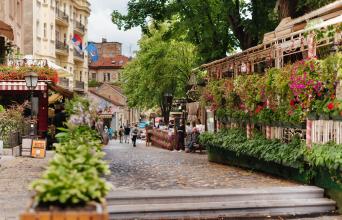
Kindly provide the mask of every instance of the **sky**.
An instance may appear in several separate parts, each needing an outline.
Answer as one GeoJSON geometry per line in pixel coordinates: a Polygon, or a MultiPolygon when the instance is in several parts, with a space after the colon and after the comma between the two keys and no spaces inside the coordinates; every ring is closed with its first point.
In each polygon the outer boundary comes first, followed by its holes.
{"type": "Polygon", "coordinates": [[[138,50],[137,42],[141,36],[141,32],[140,28],[136,28],[126,31],[120,31],[117,26],[112,23],[111,18],[111,14],[113,10],[117,10],[123,13],[127,13],[127,4],[129,0],[89,0],[91,7],[91,14],[89,18],[88,31],[88,40],[90,41],[101,42],[101,38],[105,38],[109,41],[114,41],[122,43],[122,51],[124,55],[129,56],[133,55],[134,51],[138,50]]]}

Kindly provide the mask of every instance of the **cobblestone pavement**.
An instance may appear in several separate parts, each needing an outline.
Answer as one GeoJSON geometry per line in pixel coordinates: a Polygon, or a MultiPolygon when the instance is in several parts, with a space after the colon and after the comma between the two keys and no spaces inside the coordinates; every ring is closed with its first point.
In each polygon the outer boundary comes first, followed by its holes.
{"type": "Polygon", "coordinates": [[[40,159],[19,157],[15,158],[11,157],[5,157],[0,160],[0,220],[14,220],[18,219],[19,214],[26,208],[30,201],[30,194],[28,190],[28,186],[31,181],[39,177],[45,168],[48,163],[49,158],[52,156],[52,152],[47,152],[47,157],[44,159],[40,159]]]}
{"type": "Polygon", "coordinates": [[[137,148],[133,148],[131,145],[123,144],[113,141],[105,150],[107,154],[106,158],[110,163],[111,175],[107,178],[114,186],[115,189],[150,189],[154,190],[173,189],[200,188],[231,188],[277,186],[292,186],[298,184],[293,182],[288,181],[263,174],[223,165],[208,162],[207,155],[198,153],[194,154],[188,154],[184,152],[173,152],[153,147],[147,147],[143,144],[139,144],[137,148]]]}

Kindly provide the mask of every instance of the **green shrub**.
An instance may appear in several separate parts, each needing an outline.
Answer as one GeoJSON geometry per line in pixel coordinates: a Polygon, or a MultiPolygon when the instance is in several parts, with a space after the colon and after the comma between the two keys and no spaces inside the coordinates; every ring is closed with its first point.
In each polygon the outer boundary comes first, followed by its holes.
{"type": "Polygon", "coordinates": [[[109,173],[109,167],[102,159],[104,155],[101,149],[102,146],[101,141],[97,133],[87,126],[78,126],[74,128],[64,129],[64,132],[59,134],[57,138],[59,139],[60,143],[56,145],[56,153],[50,162],[48,167],[41,179],[36,180],[31,184],[31,188],[36,192],[35,198],[37,203],[41,205],[56,205],[60,207],[70,207],[83,205],[91,201],[102,202],[110,189],[110,185],[100,177],[109,173]]]}

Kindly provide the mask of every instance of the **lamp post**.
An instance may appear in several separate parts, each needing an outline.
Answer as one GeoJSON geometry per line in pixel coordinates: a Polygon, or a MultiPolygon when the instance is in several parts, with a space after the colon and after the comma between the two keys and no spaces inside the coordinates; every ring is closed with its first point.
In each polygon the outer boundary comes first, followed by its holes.
{"type": "Polygon", "coordinates": [[[26,85],[31,92],[31,116],[30,129],[31,127],[30,135],[33,136],[34,134],[34,130],[33,113],[33,99],[34,91],[38,83],[38,74],[33,72],[28,72],[30,73],[26,73],[24,77],[25,79],[26,85]]]}

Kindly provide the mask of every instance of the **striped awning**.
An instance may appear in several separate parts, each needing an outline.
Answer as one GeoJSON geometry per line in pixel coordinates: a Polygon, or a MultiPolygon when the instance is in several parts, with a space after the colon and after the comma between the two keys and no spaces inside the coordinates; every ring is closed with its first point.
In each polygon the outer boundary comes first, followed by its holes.
{"type": "MultiPolygon", "coordinates": [[[[29,90],[27,86],[26,87],[26,82],[23,80],[18,80],[16,81],[0,81],[0,91],[25,91],[29,90]]],[[[47,82],[45,81],[38,81],[37,87],[34,89],[37,91],[43,91],[47,90],[47,82]]]]}

